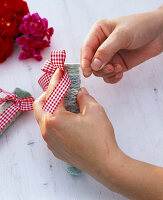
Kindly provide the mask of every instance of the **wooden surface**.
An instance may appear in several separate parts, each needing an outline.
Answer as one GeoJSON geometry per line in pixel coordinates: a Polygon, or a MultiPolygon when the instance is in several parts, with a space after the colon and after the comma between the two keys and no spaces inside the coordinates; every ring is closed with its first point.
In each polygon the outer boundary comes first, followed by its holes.
{"type": "MultiPolygon", "coordinates": [[[[124,200],[127,199],[108,190],[92,178],[86,174],[80,177],[73,177],[66,172],[66,164],[53,157],[52,153],[48,150],[46,145],[41,136],[39,128],[31,112],[25,114],[20,118],[16,122],[0,139],[0,200],[29,200],[33,199],[60,200],[124,200]]],[[[142,64],[129,72],[125,73],[123,80],[115,85],[106,84],[100,79],[92,76],[91,78],[85,79],[81,76],[82,82],[82,86],[86,86],[91,94],[103,105],[115,129],[116,138],[119,145],[124,152],[133,158],[161,166],[163,166],[163,66],[163,54],[142,64]]],[[[80,56],[80,49],[85,36],[94,22],[99,19],[104,18],[109,18],[152,10],[162,4],[162,0],[125,0],[113,0],[115,1],[102,0],[27,0],[31,12],[38,12],[41,17],[46,17],[49,21],[49,25],[54,27],[55,33],[52,39],[52,46],[43,51],[43,59],[40,63],[32,59],[24,61],[19,61],[18,56],[20,52],[20,48],[15,45],[15,50],[11,57],[4,63],[0,65],[0,87],[8,91],[12,91],[16,87],[20,87],[31,92],[36,99],[42,92],[37,82],[41,74],[40,68],[44,62],[50,55],[50,51],[54,49],[65,49],[67,52],[67,62],[79,62],[80,56]]]]}

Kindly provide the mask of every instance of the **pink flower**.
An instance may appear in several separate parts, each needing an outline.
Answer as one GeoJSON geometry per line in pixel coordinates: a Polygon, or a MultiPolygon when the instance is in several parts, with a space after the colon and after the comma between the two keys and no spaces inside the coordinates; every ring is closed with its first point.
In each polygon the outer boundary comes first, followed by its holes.
{"type": "Polygon", "coordinates": [[[40,52],[45,48],[50,46],[50,42],[51,36],[52,36],[54,31],[52,27],[50,28],[48,28],[48,22],[46,18],[41,19],[37,12],[33,14],[28,14],[23,17],[23,22],[24,22],[19,28],[20,32],[24,35],[17,38],[16,40],[18,44],[22,47],[23,52],[19,55],[19,59],[25,59],[33,57],[34,58],[39,61],[42,59],[40,52]]]}

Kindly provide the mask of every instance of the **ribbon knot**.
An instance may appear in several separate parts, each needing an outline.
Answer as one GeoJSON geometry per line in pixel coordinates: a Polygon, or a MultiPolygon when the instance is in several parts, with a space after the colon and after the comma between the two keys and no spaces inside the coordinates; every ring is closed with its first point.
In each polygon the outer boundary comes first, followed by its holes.
{"type": "Polygon", "coordinates": [[[0,89],[0,93],[4,93],[6,96],[4,98],[0,98],[0,105],[6,102],[6,101],[10,101],[14,102],[5,110],[4,110],[2,114],[0,114],[0,131],[10,122],[19,111],[28,111],[32,110],[32,105],[34,101],[34,98],[32,97],[27,97],[19,99],[17,95],[12,93],[10,93],[4,90],[0,89]]]}
{"type": "Polygon", "coordinates": [[[53,91],[45,102],[42,109],[51,113],[52,115],[66,93],[70,87],[71,85],[71,81],[64,67],[64,63],[66,58],[66,54],[65,50],[58,50],[56,51],[52,51],[51,54],[51,60],[47,60],[43,66],[41,70],[45,72],[45,73],[38,81],[39,84],[45,92],[48,88],[48,86],[52,76],[58,68],[62,70],[63,72],[63,76],[56,87],[55,87],[53,91]]]}
{"type": "Polygon", "coordinates": [[[32,105],[34,101],[34,98],[32,97],[28,97],[24,98],[18,99],[16,102],[17,107],[18,106],[20,111],[28,111],[32,110],[32,105]]]}

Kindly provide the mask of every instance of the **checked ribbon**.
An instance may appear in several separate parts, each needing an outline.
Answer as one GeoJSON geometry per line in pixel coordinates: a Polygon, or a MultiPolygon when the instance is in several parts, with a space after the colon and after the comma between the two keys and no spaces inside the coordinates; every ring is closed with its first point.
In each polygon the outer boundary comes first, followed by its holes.
{"type": "Polygon", "coordinates": [[[38,80],[38,82],[39,84],[45,92],[47,90],[50,80],[52,76],[58,68],[62,70],[63,71],[63,75],[56,87],[55,87],[53,91],[45,102],[42,108],[43,110],[52,114],[53,114],[60,102],[63,98],[70,87],[71,85],[71,81],[69,77],[67,72],[64,67],[65,57],[66,59],[66,54],[65,50],[58,50],[56,51],[52,51],[51,54],[51,60],[47,60],[43,66],[41,70],[46,73],[38,80]]]}
{"type": "Polygon", "coordinates": [[[31,111],[32,109],[32,105],[34,101],[34,98],[32,97],[27,97],[19,99],[17,95],[12,93],[6,92],[8,91],[2,90],[0,87],[0,93],[4,93],[6,96],[4,98],[0,98],[0,105],[6,102],[7,101],[13,101],[13,105],[12,103],[6,110],[5,109],[1,115],[0,113],[0,131],[10,122],[19,111],[31,111]]]}

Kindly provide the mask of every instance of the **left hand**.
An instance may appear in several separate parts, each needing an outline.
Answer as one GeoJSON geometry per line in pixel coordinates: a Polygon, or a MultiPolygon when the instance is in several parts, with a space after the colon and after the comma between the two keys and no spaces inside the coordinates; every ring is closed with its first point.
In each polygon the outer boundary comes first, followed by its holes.
{"type": "Polygon", "coordinates": [[[42,110],[42,106],[62,76],[62,72],[57,70],[52,78],[48,89],[34,104],[34,113],[41,129],[42,135],[50,149],[56,157],[88,173],[108,188],[115,192],[117,192],[126,196],[130,199],[146,200],[163,199],[163,192],[162,188],[163,182],[163,168],[155,166],[132,159],[125,155],[118,147],[115,138],[113,128],[102,106],[97,103],[93,97],[88,94],[87,90],[83,88],[78,94],[77,101],[80,109],[80,113],[76,114],[66,111],[64,107],[63,102],[59,104],[53,115],[42,110]]]}
{"type": "MultiPolygon", "coordinates": [[[[61,102],[53,114],[51,114],[42,110],[42,106],[60,79],[62,75],[62,71],[57,70],[53,76],[50,83],[47,91],[40,97],[35,101],[34,106],[34,113],[37,120],[39,124],[44,140],[46,141],[49,148],[53,153],[56,157],[80,169],[85,171],[91,175],[95,178],[103,183],[106,181],[106,176],[113,176],[112,170],[116,168],[112,165],[116,165],[119,161],[122,154],[118,147],[115,139],[114,132],[113,128],[102,106],[97,103],[93,97],[89,95],[86,89],[82,88],[79,92],[77,96],[77,100],[80,110],[79,114],[72,113],[65,110],[63,103],[63,101],[61,102]]],[[[112,178],[108,179],[107,177],[107,184],[110,184],[112,178]]]]}

